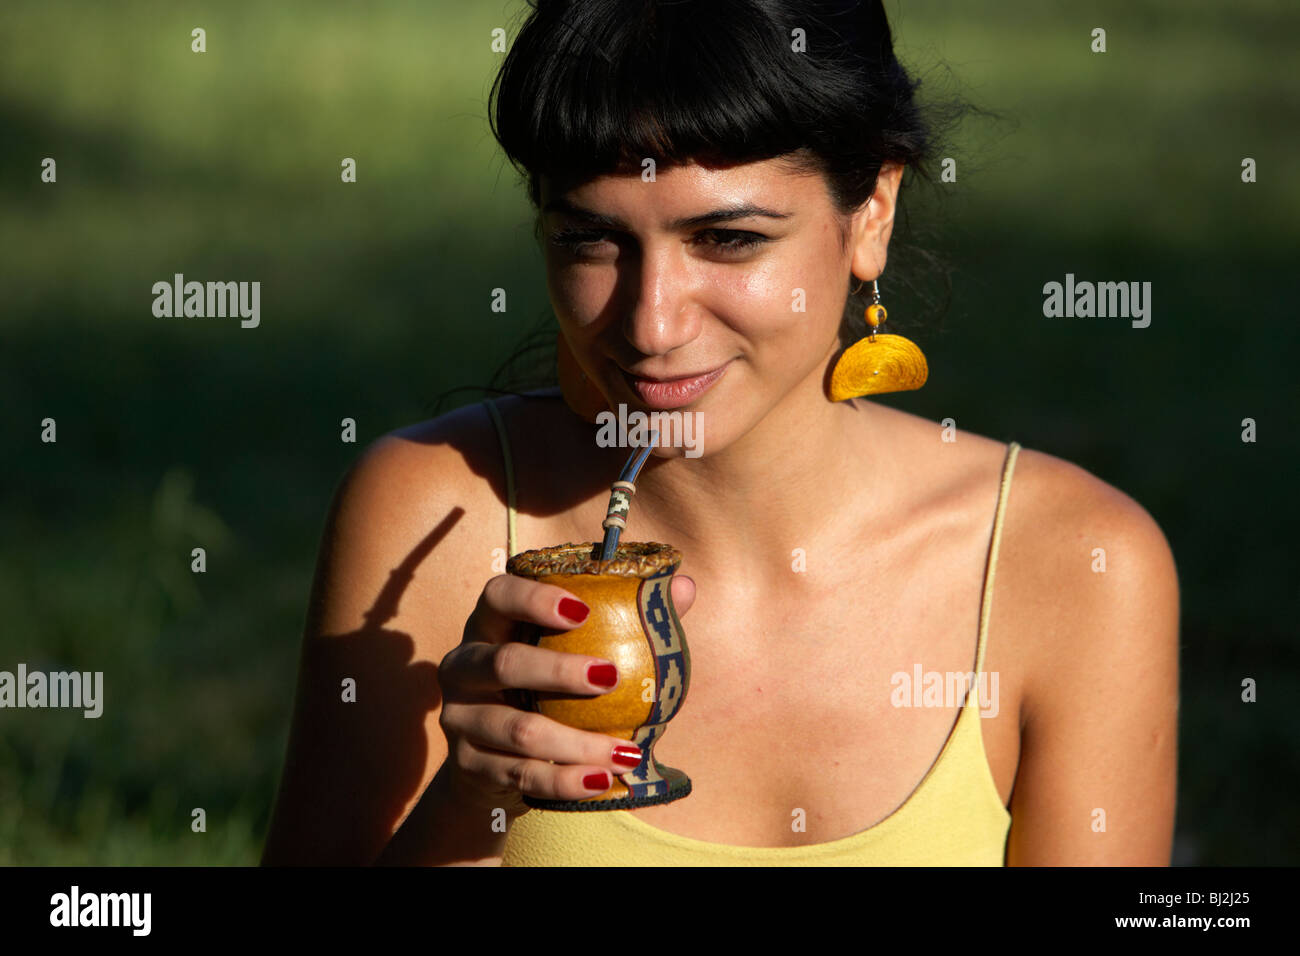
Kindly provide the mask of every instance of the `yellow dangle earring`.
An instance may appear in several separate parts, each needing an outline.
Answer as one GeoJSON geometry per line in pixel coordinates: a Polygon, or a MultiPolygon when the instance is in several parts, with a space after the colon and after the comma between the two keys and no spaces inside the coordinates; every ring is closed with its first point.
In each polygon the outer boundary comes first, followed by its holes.
{"type": "Polygon", "coordinates": [[[880,333],[888,314],[881,304],[876,282],[872,280],[871,305],[864,310],[869,334],[844,352],[833,369],[830,385],[830,400],[837,401],[873,394],[918,389],[927,381],[928,367],[924,354],[912,341],[902,336],[880,333]]]}

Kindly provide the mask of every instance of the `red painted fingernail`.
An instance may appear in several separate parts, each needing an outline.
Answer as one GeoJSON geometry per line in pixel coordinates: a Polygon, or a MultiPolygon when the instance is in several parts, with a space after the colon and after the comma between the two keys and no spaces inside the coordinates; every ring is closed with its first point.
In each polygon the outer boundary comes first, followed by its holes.
{"type": "Polygon", "coordinates": [[[583,779],[583,784],[585,788],[596,790],[606,790],[610,785],[608,772],[601,772],[586,775],[583,779]]]}
{"type": "Polygon", "coordinates": [[[558,609],[560,614],[577,623],[582,623],[587,617],[589,613],[589,608],[581,602],[575,599],[566,597],[559,602],[558,609]]]}
{"type": "Polygon", "coordinates": [[[642,757],[640,749],[634,746],[620,745],[613,748],[612,760],[619,765],[634,768],[640,764],[642,757]]]}
{"type": "Polygon", "coordinates": [[[587,680],[594,685],[605,687],[612,687],[616,685],[618,680],[617,671],[613,664],[590,664],[587,673],[587,680]]]}

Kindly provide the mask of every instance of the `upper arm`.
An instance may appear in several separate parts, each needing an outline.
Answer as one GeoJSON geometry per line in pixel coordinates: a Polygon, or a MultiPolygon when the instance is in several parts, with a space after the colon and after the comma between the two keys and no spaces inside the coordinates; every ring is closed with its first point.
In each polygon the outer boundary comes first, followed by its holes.
{"type": "Polygon", "coordinates": [[[1011,803],[1012,824],[1007,851],[1007,865],[1169,865],[1176,800],[1179,597],[1174,559],[1164,535],[1149,514],[1129,497],[1074,466],[1038,454],[1039,485],[1023,520],[1037,529],[1016,547],[1015,579],[1023,604],[1033,608],[1020,623],[1033,658],[1022,707],[1021,756],[1011,803]]]}
{"type": "Polygon", "coordinates": [[[447,755],[438,720],[441,704],[436,665],[462,638],[464,625],[491,570],[491,558],[480,534],[487,502],[462,454],[450,444],[432,444],[388,434],[368,447],[340,483],[325,523],[305,625],[289,741],[277,800],[262,860],[264,864],[364,865],[374,861],[447,755]]]}

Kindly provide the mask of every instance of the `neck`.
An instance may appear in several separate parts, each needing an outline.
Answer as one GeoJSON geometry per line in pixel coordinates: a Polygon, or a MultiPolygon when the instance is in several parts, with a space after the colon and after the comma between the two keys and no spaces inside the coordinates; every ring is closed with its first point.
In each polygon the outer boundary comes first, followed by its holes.
{"type": "Polygon", "coordinates": [[[639,477],[630,525],[644,528],[634,538],[666,541],[689,555],[693,567],[755,574],[788,573],[797,547],[807,550],[843,525],[844,515],[865,487],[883,488],[893,466],[882,447],[868,447],[880,440],[874,406],[869,403],[830,403],[821,391],[822,372],[820,368],[765,415],[753,429],[716,454],[708,454],[706,420],[704,458],[650,458],[639,477]]]}

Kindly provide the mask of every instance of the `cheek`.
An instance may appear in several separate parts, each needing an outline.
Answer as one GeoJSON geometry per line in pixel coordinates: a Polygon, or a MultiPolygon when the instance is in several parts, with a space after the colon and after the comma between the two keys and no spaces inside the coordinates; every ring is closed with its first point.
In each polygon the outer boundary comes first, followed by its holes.
{"type": "Polygon", "coordinates": [[[792,310],[794,289],[800,285],[800,271],[795,264],[776,256],[744,266],[720,271],[710,284],[710,298],[705,304],[744,335],[759,341],[783,335],[802,315],[792,310]]]}
{"type": "Polygon", "coordinates": [[[774,258],[743,272],[737,271],[723,287],[724,300],[718,303],[720,315],[736,316],[746,336],[757,342],[765,342],[779,348],[790,357],[807,350],[822,350],[824,337],[838,335],[842,301],[834,296],[839,285],[836,272],[825,256],[805,254],[793,258],[774,258]]]}
{"type": "Polygon", "coordinates": [[[557,318],[568,326],[571,330],[578,331],[595,324],[615,293],[617,276],[609,270],[592,269],[570,266],[556,266],[548,265],[546,271],[546,281],[550,301],[557,318]]]}

